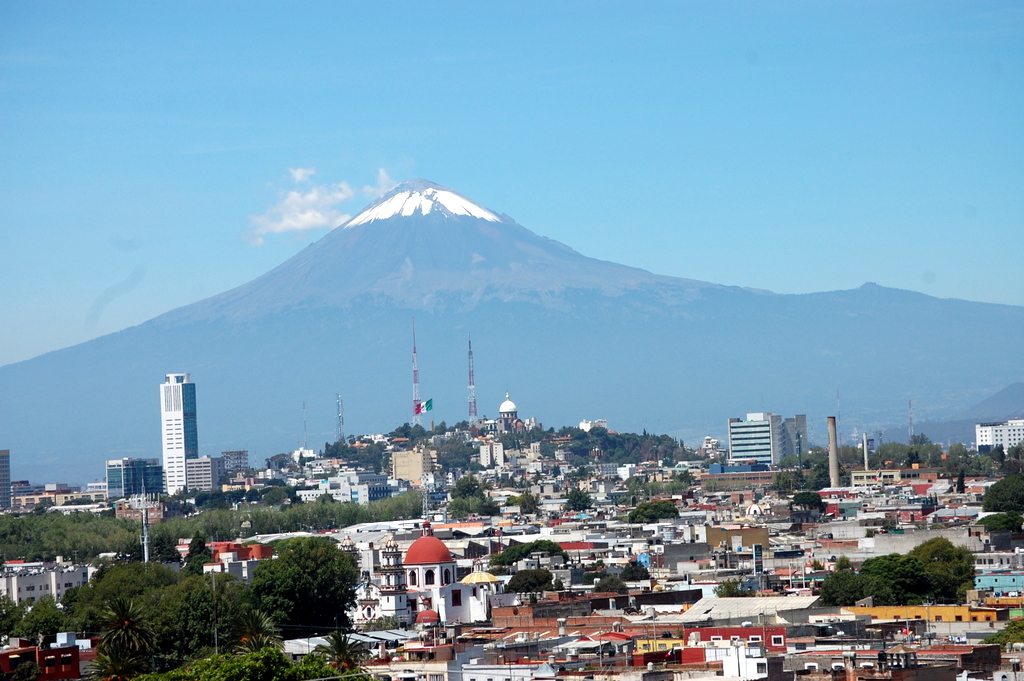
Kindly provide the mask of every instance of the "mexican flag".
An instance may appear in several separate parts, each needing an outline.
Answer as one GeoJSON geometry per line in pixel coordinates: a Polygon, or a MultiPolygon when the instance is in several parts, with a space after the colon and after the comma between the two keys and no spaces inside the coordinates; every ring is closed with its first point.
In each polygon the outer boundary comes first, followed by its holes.
{"type": "Polygon", "coordinates": [[[415,407],[414,413],[421,414],[432,410],[432,399],[429,399],[424,402],[419,403],[415,407]]]}

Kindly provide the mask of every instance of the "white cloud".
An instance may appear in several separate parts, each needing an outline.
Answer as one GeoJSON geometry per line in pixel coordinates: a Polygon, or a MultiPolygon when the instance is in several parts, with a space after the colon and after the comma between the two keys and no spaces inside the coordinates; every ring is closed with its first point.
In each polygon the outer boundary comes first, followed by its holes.
{"type": "Polygon", "coordinates": [[[398,183],[390,177],[384,169],[380,168],[378,171],[377,185],[373,186],[365,184],[361,191],[366,195],[372,198],[378,198],[394,188],[398,183]]]}
{"type": "Polygon", "coordinates": [[[292,176],[294,181],[298,183],[308,180],[311,176],[315,174],[315,168],[289,168],[289,172],[292,176]]]}
{"type": "MultiPolygon", "coordinates": [[[[347,182],[343,182],[331,185],[315,185],[306,191],[292,190],[285,192],[279,202],[260,215],[254,215],[249,218],[254,227],[250,235],[253,245],[263,245],[265,235],[307,231],[320,228],[333,228],[349,220],[351,216],[338,210],[337,205],[352,198],[356,194],[347,182]]],[[[305,178],[306,169],[292,169],[290,171],[297,181],[300,174],[305,178]]]]}

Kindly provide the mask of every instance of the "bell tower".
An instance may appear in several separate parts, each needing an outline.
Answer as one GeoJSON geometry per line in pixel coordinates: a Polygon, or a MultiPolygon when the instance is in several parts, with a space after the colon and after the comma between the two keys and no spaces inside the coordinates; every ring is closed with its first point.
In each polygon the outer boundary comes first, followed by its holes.
{"type": "Polygon", "coordinates": [[[398,543],[393,535],[388,537],[381,553],[382,564],[380,570],[380,610],[381,616],[393,616],[401,623],[407,623],[411,622],[408,602],[405,571],[398,543]]]}

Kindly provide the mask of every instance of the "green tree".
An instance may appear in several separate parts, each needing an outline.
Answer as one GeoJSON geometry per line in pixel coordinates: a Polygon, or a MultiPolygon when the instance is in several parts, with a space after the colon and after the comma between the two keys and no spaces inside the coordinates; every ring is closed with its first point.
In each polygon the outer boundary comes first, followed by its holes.
{"type": "Polygon", "coordinates": [[[620,575],[621,579],[625,581],[637,581],[650,579],[650,574],[648,569],[636,562],[630,562],[622,571],[620,575]]]}
{"type": "Polygon", "coordinates": [[[577,487],[572,487],[566,496],[566,501],[564,505],[565,510],[570,511],[584,511],[592,507],[592,500],[589,493],[577,487]]]}
{"type": "Polygon", "coordinates": [[[323,657],[331,667],[348,672],[358,668],[361,662],[369,656],[369,651],[359,643],[350,638],[347,634],[340,631],[332,631],[325,636],[326,642],[317,646],[313,652],[323,657]]]}
{"type": "Polygon", "coordinates": [[[42,671],[38,665],[33,660],[27,660],[17,665],[14,674],[10,676],[10,681],[36,681],[41,676],[42,671]]]}
{"type": "Polygon", "coordinates": [[[244,586],[229,575],[219,574],[186,577],[178,584],[163,588],[151,595],[153,625],[156,636],[156,649],[163,666],[175,666],[186,660],[214,650],[216,639],[228,643],[229,624],[237,617],[245,593],[244,586]]]}
{"type": "Polygon", "coordinates": [[[649,523],[664,519],[677,518],[679,515],[678,509],[672,501],[666,500],[658,500],[660,501],[644,502],[640,503],[630,513],[628,517],[628,522],[633,523],[649,523]]]}
{"type": "Polygon", "coordinates": [[[1024,620],[1016,619],[1008,622],[1003,630],[995,634],[989,636],[983,639],[982,643],[989,644],[998,644],[1004,646],[1011,643],[1024,642],[1024,620]]]}
{"type": "Polygon", "coordinates": [[[268,647],[283,647],[281,634],[271,617],[257,609],[247,608],[237,616],[231,631],[234,642],[234,649],[237,654],[245,654],[255,652],[268,647]]]}
{"type": "Polygon", "coordinates": [[[30,609],[21,621],[13,628],[11,635],[21,638],[38,641],[45,636],[52,636],[59,632],[68,630],[69,619],[58,606],[54,598],[48,595],[41,598],[31,605],[30,609]]]}
{"type": "Polygon", "coordinates": [[[813,510],[824,512],[827,506],[818,492],[804,491],[794,495],[790,504],[790,509],[813,510]]]}
{"type": "Polygon", "coordinates": [[[978,524],[982,525],[990,531],[1006,531],[1019,532],[1024,524],[1024,516],[1013,510],[1003,513],[999,513],[987,516],[979,520],[978,524]]]}
{"type": "Polygon", "coordinates": [[[536,513],[539,505],[538,500],[536,496],[528,492],[509,499],[510,504],[518,506],[522,514],[531,514],[536,513]]]}
{"type": "Polygon", "coordinates": [[[960,592],[973,587],[974,569],[974,556],[972,551],[965,547],[954,546],[948,539],[937,537],[918,545],[908,555],[918,558],[923,564],[931,582],[929,593],[931,597],[940,602],[949,603],[957,602],[960,592]]]}
{"type": "MultiPolygon", "coordinates": [[[[241,656],[219,655],[195,660],[180,668],[169,672],[149,674],[137,677],[137,681],[301,681],[335,677],[337,672],[318,655],[309,655],[297,664],[293,665],[282,651],[273,646],[241,656]]],[[[353,677],[351,681],[363,681],[364,677],[353,677]]]]}
{"type": "Polygon", "coordinates": [[[989,512],[1000,512],[1015,511],[1019,513],[1024,513],[1024,475],[1014,474],[999,480],[988,489],[983,498],[983,510],[989,512]]]}
{"type": "Polygon", "coordinates": [[[628,586],[618,575],[606,575],[594,583],[593,593],[606,593],[610,592],[624,594],[629,592],[628,586]]]}
{"type": "Polygon", "coordinates": [[[552,573],[546,569],[529,569],[518,571],[507,584],[505,588],[507,592],[514,593],[531,593],[548,590],[552,590],[552,573]]]}
{"type": "Polygon", "coordinates": [[[743,588],[742,581],[738,579],[731,579],[720,582],[714,589],[715,596],[720,598],[741,597],[747,597],[756,595],[755,591],[743,588]]]}
{"type": "Polygon", "coordinates": [[[846,555],[842,555],[837,558],[835,565],[835,571],[853,571],[853,566],[852,562],[846,555]]]}
{"type": "Polygon", "coordinates": [[[110,599],[104,612],[104,625],[99,638],[99,647],[104,648],[118,647],[129,653],[148,657],[154,645],[155,637],[151,626],[141,604],[137,601],[121,596],[110,599]]]}
{"type": "Polygon", "coordinates": [[[511,565],[534,553],[546,553],[553,556],[559,555],[569,559],[569,554],[556,543],[550,540],[537,540],[527,543],[508,546],[500,553],[491,555],[490,562],[492,566],[506,566],[511,565]]]}
{"type": "Polygon", "coordinates": [[[69,594],[65,594],[64,603],[66,607],[70,606],[70,613],[77,630],[94,632],[103,629],[104,611],[111,600],[121,597],[139,600],[148,610],[152,608],[151,604],[155,596],[161,589],[178,583],[180,576],[173,570],[163,565],[151,563],[133,563],[101,567],[87,584],[69,594]]]}
{"type": "Polygon", "coordinates": [[[92,670],[88,677],[94,681],[129,681],[149,671],[149,661],[145,656],[118,645],[97,647],[96,656],[91,665],[92,670]]]}
{"type": "Polygon", "coordinates": [[[326,538],[314,537],[293,539],[277,544],[282,547],[277,558],[260,562],[255,569],[251,584],[251,591],[255,606],[268,614],[283,625],[302,625],[308,629],[331,630],[339,625],[348,629],[349,623],[347,612],[354,604],[354,590],[359,575],[353,560],[337,547],[336,541],[326,538]]]}
{"type": "Polygon", "coordinates": [[[6,595],[0,595],[0,638],[7,637],[23,618],[25,614],[26,608],[25,604],[19,604],[6,595]]]}
{"type": "Polygon", "coordinates": [[[188,552],[185,558],[185,564],[182,570],[183,574],[188,575],[202,575],[204,565],[213,561],[213,557],[211,551],[207,548],[205,538],[201,536],[196,536],[191,540],[188,552]]]}
{"type": "Polygon", "coordinates": [[[918,557],[913,555],[902,555],[893,553],[868,559],[863,564],[860,571],[861,576],[877,578],[881,584],[889,585],[895,603],[882,603],[895,605],[920,604],[930,595],[932,585],[929,575],[924,565],[918,557]]]}

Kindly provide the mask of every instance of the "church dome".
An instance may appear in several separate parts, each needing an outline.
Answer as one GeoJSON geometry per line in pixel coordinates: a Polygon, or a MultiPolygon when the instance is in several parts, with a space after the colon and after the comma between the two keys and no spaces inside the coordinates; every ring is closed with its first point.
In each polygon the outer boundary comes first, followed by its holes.
{"type": "Polygon", "coordinates": [[[415,624],[428,624],[437,623],[441,620],[438,612],[432,609],[426,609],[418,613],[415,620],[415,624]]]}
{"type": "Polygon", "coordinates": [[[502,413],[517,412],[517,407],[515,403],[510,400],[508,392],[506,393],[506,397],[505,401],[501,404],[499,408],[499,412],[502,413]]]}
{"type": "Polygon", "coordinates": [[[431,535],[427,535],[416,539],[407,551],[404,561],[404,565],[428,565],[455,562],[449,550],[441,540],[431,535]]]}

